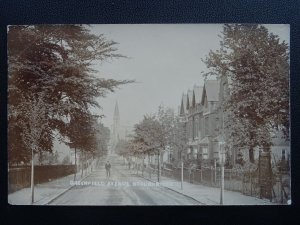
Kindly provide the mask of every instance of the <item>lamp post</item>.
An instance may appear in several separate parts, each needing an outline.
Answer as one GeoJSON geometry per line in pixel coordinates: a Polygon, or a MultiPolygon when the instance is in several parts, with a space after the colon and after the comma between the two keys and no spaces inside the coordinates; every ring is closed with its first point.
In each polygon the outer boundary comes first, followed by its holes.
{"type": "Polygon", "coordinates": [[[219,143],[220,157],[221,174],[221,184],[220,201],[220,205],[223,205],[224,191],[224,174],[225,158],[224,141],[220,141],[219,143]]]}
{"type": "Polygon", "coordinates": [[[35,203],[34,202],[34,151],[32,147],[32,151],[31,153],[32,157],[31,162],[31,204],[35,203]]]}
{"type": "Polygon", "coordinates": [[[181,150],[181,190],[183,190],[183,155],[181,150]]]}

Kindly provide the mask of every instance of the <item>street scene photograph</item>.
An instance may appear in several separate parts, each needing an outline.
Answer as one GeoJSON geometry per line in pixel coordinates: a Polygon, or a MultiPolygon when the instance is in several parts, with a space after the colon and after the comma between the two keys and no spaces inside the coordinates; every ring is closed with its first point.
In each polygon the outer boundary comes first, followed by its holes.
{"type": "Polygon", "coordinates": [[[114,206],[143,205],[153,206],[158,205],[288,205],[292,204],[291,193],[290,102],[290,26],[286,24],[50,24],[34,25],[11,25],[7,27],[8,84],[8,126],[7,130],[8,180],[8,204],[17,205],[114,206]]]}

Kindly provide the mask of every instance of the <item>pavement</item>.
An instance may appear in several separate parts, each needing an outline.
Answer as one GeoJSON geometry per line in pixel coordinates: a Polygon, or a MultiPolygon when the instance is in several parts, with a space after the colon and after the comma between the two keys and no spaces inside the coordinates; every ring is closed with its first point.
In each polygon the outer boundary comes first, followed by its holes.
{"type": "MultiPolygon", "coordinates": [[[[112,163],[111,177],[106,179],[104,165],[100,165],[81,179],[78,173],[76,182],[73,181],[74,175],[67,176],[47,183],[41,184],[35,186],[35,200],[34,205],[112,205],[201,205],[201,203],[191,198],[162,187],[158,184],[146,180],[138,176],[133,170],[129,170],[123,165],[117,156],[108,158],[112,163]]],[[[30,205],[30,188],[25,188],[9,195],[8,200],[9,204],[18,205],[30,205]]]]}
{"type": "MultiPolygon", "coordinates": [[[[176,180],[177,184],[174,185],[174,180],[170,178],[162,176],[160,180],[160,185],[176,192],[192,198],[200,202],[205,205],[220,205],[220,195],[221,191],[220,188],[212,187],[199,184],[195,184],[189,183],[184,181],[181,190],[181,182],[176,180]]],[[[273,205],[275,204],[266,199],[260,199],[255,197],[249,196],[244,195],[238,192],[224,190],[223,205],[273,205]]],[[[150,179],[146,176],[145,172],[145,178],[154,182],[156,181],[155,178],[158,179],[155,176],[150,179]]]]}
{"type": "MultiPolygon", "coordinates": [[[[40,184],[36,184],[34,188],[34,201],[33,205],[45,205],[49,203],[72,188],[71,182],[73,182],[74,180],[74,174],[69,175],[49,182],[40,184]]],[[[25,188],[8,195],[8,203],[12,205],[31,205],[31,189],[29,188],[25,188]]],[[[76,174],[76,178],[75,181],[81,181],[85,179],[91,171],[88,169],[83,171],[83,176],[81,176],[81,171],[76,174]]]]}
{"type": "MultiPolygon", "coordinates": [[[[112,177],[108,179],[105,176],[105,171],[102,164],[100,167],[85,172],[83,178],[79,172],[76,176],[76,181],[78,185],[74,185],[74,174],[42,184],[35,185],[35,198],[34,205],[128,205],[220,205],[220,188],[211,187],[203,185],[183,182],[183,189],[181,189],[181,182],[167,177],[162,176],[159,183],[156,182],[156,175],[150,179],[146,171],[143,177],[141,171],[130,170],[115,156],[112,160],[112,177]]],[[[249,196],[245,196],[238,192],[224,190],[223,205],[274,205],[270,201],[249,196]]],[[[8,203],[14,205],[30,205],[30,188],[25,188],[8,195],[8,203]]]]}
{"type": "Polygon", "coordinates": [[[77,184],[71,189],[49,203],[51,205],[94,205],[98,206],[103,205],[103,206],[120,205],[124,206],[139,205],[201,205],[201,203],[191,198],[163,187],[158,184],[146,180],[140,177],[132,170],[128,170],[119,159],[119,157],[109,157],[112,166],[111,171],[111,176],[107,179],[104,166],[99,167],[88,176],[82,182],[77,184]]]}

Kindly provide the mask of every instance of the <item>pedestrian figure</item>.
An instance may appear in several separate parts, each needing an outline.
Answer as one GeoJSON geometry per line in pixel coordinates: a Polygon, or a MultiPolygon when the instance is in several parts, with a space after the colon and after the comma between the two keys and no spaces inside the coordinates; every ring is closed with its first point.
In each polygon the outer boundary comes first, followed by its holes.
{"type": "Polygon", "coordinates": [[[108,160],[107,163],[105,165],[106,173],[106,177],[109,178],[110,176],[110,171],[111,165],[108,160]]]}

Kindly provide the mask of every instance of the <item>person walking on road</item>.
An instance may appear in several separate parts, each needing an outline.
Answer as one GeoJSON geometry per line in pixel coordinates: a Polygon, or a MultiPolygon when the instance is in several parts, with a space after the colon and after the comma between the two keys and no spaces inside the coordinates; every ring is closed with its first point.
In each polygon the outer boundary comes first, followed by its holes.
{"type": "Polygon", "coordinates": [[[111,165],[108,160],[107,163],[105,165],[106,173],[106,177],[109,178],[110,177],[110,173],[111,165]]]}

